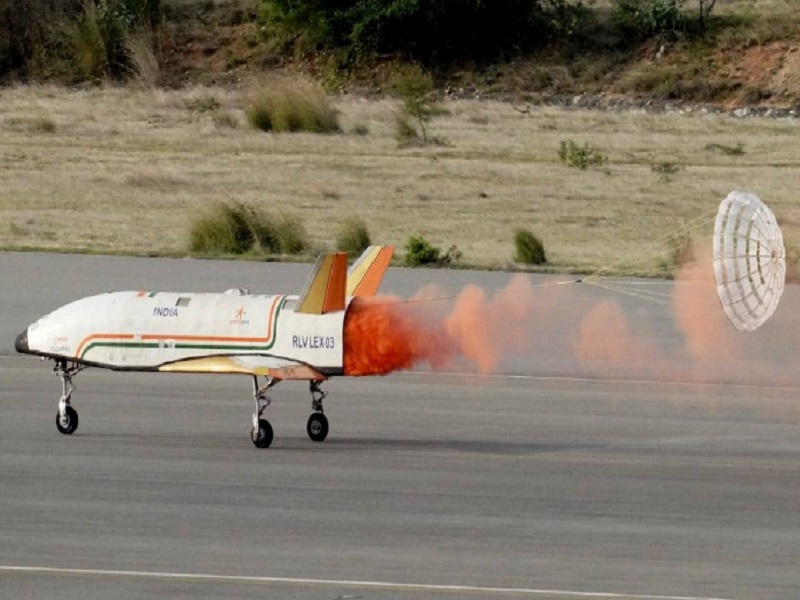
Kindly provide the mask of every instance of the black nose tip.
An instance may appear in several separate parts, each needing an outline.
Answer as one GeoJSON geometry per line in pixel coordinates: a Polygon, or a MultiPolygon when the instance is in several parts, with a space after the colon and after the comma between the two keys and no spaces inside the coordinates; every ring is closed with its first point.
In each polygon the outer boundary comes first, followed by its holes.
{"type": "Polygon", "coordinates": [[[27,329],[19,334],[16,339],[15,343],[15,347],[16,351],[21,353],[25,353],[29,352],[28,341],[28,334],[27,329]]]}

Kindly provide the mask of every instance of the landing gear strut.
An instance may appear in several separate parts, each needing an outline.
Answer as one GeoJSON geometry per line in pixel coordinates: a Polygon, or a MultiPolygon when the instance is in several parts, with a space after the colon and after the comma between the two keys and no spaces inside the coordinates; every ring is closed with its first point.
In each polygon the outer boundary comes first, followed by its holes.
{"type": "Polygon", "coordinates": [[[312,380],[310,382],[310,390],[312,397],[312,410],[314,411],[310,416],[307,423],[307,432],[311,440],[315,442],[321,442],[326,439],[329,429],[328,421],[323,412],[323,399],[327,396],[327,392],[322,391],[320,388],[321,382],[312,380]]]}
{"type": "Polygon", "coordinates": [[[55,375],[62,379],[62,394],[58,406],[58,411],[56,417],[56,427],[60,433],[68,435],[73,433],[77,430],[79,422],[77,411],[71,405],[71,395],[76,388],[72,382],[72,377],[76,375],[85,368],[85,366],[77,365],[68,366],[66,361],[61,360],[56,362],[56,365],[53,370],[55,375]]]}
{"type": "Polygon", "coordinates": [[[259,448],[266,448],[270,446],[273,440],[273,430],[271,425],[268,420],[262,418],[263,413],[267,407],[271,404],[271,400],[266,394],[267,390],[277,384],[278,380],[268,375],[266,386],[260,387],[258,383],[258,377],[254,374],[253,379],[255,410],[253,414],[253,424],[251,432],[251,439],[254,445],[259,448]]]}

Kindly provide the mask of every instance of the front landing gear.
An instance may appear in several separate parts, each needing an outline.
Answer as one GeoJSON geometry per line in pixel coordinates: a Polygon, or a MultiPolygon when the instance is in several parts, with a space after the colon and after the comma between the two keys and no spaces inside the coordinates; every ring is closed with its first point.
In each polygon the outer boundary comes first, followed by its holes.
{"type": "Polygon", "coordinates": [[[260,388],[258,384],[258,378],[254,374],[253,378],[255,409],[253,416],[253,424],[251,432],[251,439],[254,445],[258,448],[268,448],[271,444],[273,440],[273,430],[271,425],[268,420],[262,418],[263,413],[271,403],[271,399],[266,394],[267,390],[274,386],[279,381],[268,375],[266,385],[260,388]]]}
{"type": "Polygon", "coordinates": [[[56,426],[59,432],[66,435],[72,434],[77,430],[79,422],[78,413],[70,404],[72,394],[76,388],[72,382],[72,377],[84,369],[84,366],[76,365],[69,367],[66,361],[58,361],[54,369],[54,373],[62,379],[62,395],[59,401],[58,410],[56,417],[56,426]]]}
{"type": "Polygon", "coordinates": [[[329,424],[327,419],[323,413],[323,406],[322,402],[328,394],[320,389],[321,381],[310,381],[310,390],[312,397],[312,410],[316,411],[310,415],[307,424],[307,432],[310,439],[315,442],[321,442],[325,440],[329,431],[329,424]]]}

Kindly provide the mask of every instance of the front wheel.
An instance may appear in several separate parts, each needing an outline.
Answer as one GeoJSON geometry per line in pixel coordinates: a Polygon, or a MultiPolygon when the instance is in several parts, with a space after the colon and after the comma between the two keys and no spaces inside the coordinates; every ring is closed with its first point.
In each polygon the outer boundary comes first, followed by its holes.
{"type": "Polygon", "coordinates": [[[270,423],[266,420],[262,419],[258,421],[259,425],[258,428],[253,428],[251,432],[251,438],[254,445],[258,448],[268,448],[271,444],[273,440],[273,430],[270,423]]]}
{"type": "Polygon", "coordinates": [[[307,432],[311,440],[315,442],[321,442],[326,439],[329,429],[328,421],[323,413],[314,413],[309,418],[307,424],[307,432]]]}
{"type": "Polygon", "coordinates": [[[59,432],[66,435],[72,434],[77,430],[79,421],[77,411],[71,406],[66,406],[63,417],[60,411],[56,414],[56,425],[59,432]]]}

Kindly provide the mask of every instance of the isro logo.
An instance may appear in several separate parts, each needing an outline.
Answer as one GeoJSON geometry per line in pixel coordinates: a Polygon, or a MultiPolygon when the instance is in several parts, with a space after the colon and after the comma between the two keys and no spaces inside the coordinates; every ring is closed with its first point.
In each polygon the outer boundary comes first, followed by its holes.
{"type": "Polygon", "coordinates": [[[246,312],[242,304],[234,313],[234,318],[230,322],[231,325],[246,326],[250,324],[250,320],[245,318],[246,312]]]}

